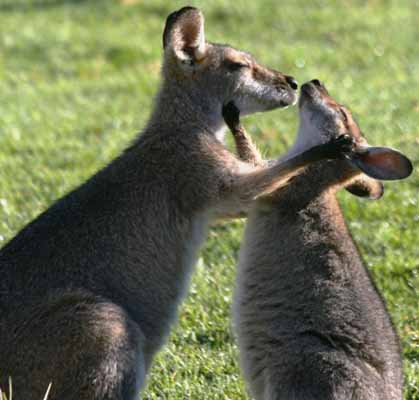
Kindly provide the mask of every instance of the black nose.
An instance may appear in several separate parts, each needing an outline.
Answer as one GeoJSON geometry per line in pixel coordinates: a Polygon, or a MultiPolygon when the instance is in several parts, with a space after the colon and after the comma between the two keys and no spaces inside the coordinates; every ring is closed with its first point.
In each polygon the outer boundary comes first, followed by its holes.
{"type": "Polygon", "coordinates": [[[322,87],[323,85],[321,81],[317,79],[313,79],[312,81],[311,79],[311,84],[312,82],[315,86],[319,87],[322,87]]]}
{"type": "Polygon", "coordinates": [[[291,76],[285,76],[286,81],[293,90],[297,90],[298,88],[298,84],[296,80],[291,76]]]}

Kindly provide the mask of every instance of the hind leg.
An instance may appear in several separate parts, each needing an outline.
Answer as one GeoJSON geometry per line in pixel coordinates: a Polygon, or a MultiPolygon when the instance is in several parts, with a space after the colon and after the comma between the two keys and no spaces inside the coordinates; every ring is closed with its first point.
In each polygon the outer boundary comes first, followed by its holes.
{"type": "Polygon", "coordinates": [[[59,399],[64,400],[133,400],[138,398],[145,379],[144,338],[137,324],[130,319],[123,309],[112,303],[87,295],[77,293],[63,295],[46,303],[38,305],[10,323],[8,345],[0,349],[2,355],[2,376],[12,376],[14,399],[42,399],[49,384],[52,384],[49,400],[59,399]]]}
{"type": "MultiPolygon", "coordinates": [[[[281,380],[269,380],[266,385],[263,400],[316,400],[320,399],[325,400],[354,400],[359,398],[353,398],[353,390],[350,390],[344,393],[340,390],[338,394],[332,386],[334,382],[324,382],[320,381],[316,382],[309,377],[305,379],[302,377],[298,377],[290,380],[285,379],[281,380]]],[[[332,376],[330,379],[333,380],[332,376]]]]}
{"type": "Polygon", "coordinates": [[[386,394],[382,389],[384,383],[376,373],[372,374],[368,371],[362,370],[344,355],[337,352],[311,354],[299,363],[290,368],[285,368],[278,375],[278,369],[267,375],[264,396],[264,400],[383,400],[388,398],[386,394]]]}

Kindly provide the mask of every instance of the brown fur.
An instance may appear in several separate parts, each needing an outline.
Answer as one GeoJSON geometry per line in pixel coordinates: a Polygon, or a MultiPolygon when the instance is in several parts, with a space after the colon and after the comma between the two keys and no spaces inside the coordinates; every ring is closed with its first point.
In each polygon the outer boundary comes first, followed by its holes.
{"type": "MultiPolygon", "coordinates": [[[[15,236],[0,252],[0,387],[5,390],[9,374],[13,378],[15,399],[41,399],[51,381],[52,387],[49,399],[110,400],[137,400],[154,356],[163,343],[176,316],[177,307],[187,291],[190,274],[208,223],[214,214],[236,214],[247,207],[260,194],[278,187],[290,174],[311,160],[301,159],[268,167],[258,167],[238,160],[222,143],[224,126],[222,106],[232,100],[245,113],[264,111],[293,103],[297,96],[291,86],[276,87],[265,83],[287,78],[282,73],[269,70],[269,78],[262,82],[252,79],[249,69],[230,71],[225,65],[225,54],[234,51],[229,47],[205,42],[203,17],[199,10],[188,7],[169,16],[164,33],[163,79],[150,120],[137,140],[120,156],[80,186],[59,200],[15,236]]],[[[241,52],[254,65],[258,64],[250,55],[241,52]]]]}
{"type": "MultiPolygon", "coordinates": [[[[346,159],[322,162],[310,166],[287,185],[268,197],[259,199],[250,213],[241,250],[234,303],[235,326],[238,336],[242,369],[252,395],[257,400],[401,400],[403,379],[399,342],[384,303],[363,263],[345,223],[336,195],[338,188],[350,185],[352,193],[379,199],[382,193],[381,184],[363,175],[346,159]]],[[[343,133],[351,135],[355,144],[365,142],[349,112],[332,99],[326,91],[304,86],[300,106],[301,123],[297,143],[300,151],[306,141],[321,143],[343,133]]],[[[285,158],[295,155],[294,147],[285,158]]]]}

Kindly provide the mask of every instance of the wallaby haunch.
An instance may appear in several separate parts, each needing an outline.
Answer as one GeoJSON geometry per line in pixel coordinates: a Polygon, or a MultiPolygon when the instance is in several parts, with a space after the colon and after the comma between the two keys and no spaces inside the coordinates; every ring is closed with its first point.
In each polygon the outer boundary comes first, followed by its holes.
{"type": "MultiPolygon", "coordinates": [[[[325,142],[338,135],[350,135],[354,141],[354,151],[346,158],[313,164],[284,187],[266,198],[259,199],[250,212],[240,255],[233,310],[240,351],[242,369],[252,395],[257,400],[393,400],[402,398],[402,364],[398,338],[385,307],[348,231],[335,192],[342,186],[355,195],[378,199],[383,193],[382,184],[366,175],[379,179],[402,179],[412,172],[411,162],[393,149],[369,147],[348,110],[334,101],[317,79],[302,86],[300,101],[300,125],[296,144],[284,159],[291,157],[305,148],[325,142]]],[[[250,162],[260,158],[257,154],[249,157],[249,145],[240,150],[243,140],[237,141],[239,154],[250,162]]]]}
{"type": "Polygon", "coordinates": [[[61,199],[27,226],[0,251],[0,388],[5,389],[8,377],[12,377],[15,399],[41,399],[51,381],[52,387],[49,399],[102,399],[137,399],[153,357],[162,344],[176,315],[176,309],[186,290],[196,253],[204,237],[207,224],[212,215],[236,215],[243,210],[259,195],[273,191],[319,155],[315,152],[273,166],[260,167],[240,161],[222,145],[224,125],[222,107],[232,101],[245,114],[293,105],[297,98],[297,83],[293,78],[260,65],[250,55],[227,46],[205,42],[203,15],[198,9],[187,7],[169,15],[163,34],[164,56],[162,71],[163,81],[150,120],[139,138],[119,157],[81,186],[61,199]]]}

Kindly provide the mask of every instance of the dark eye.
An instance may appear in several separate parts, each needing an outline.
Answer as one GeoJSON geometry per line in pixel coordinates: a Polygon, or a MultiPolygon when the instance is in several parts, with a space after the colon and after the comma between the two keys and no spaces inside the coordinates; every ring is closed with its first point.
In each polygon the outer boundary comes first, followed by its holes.
{"type": "Polygon", "coordinates": [[[226,65],[227,69],[232,72],[240,70],[240,69],[249,68],[249,65],[245,63],[239,62],[227,62],[226,65]]]}

